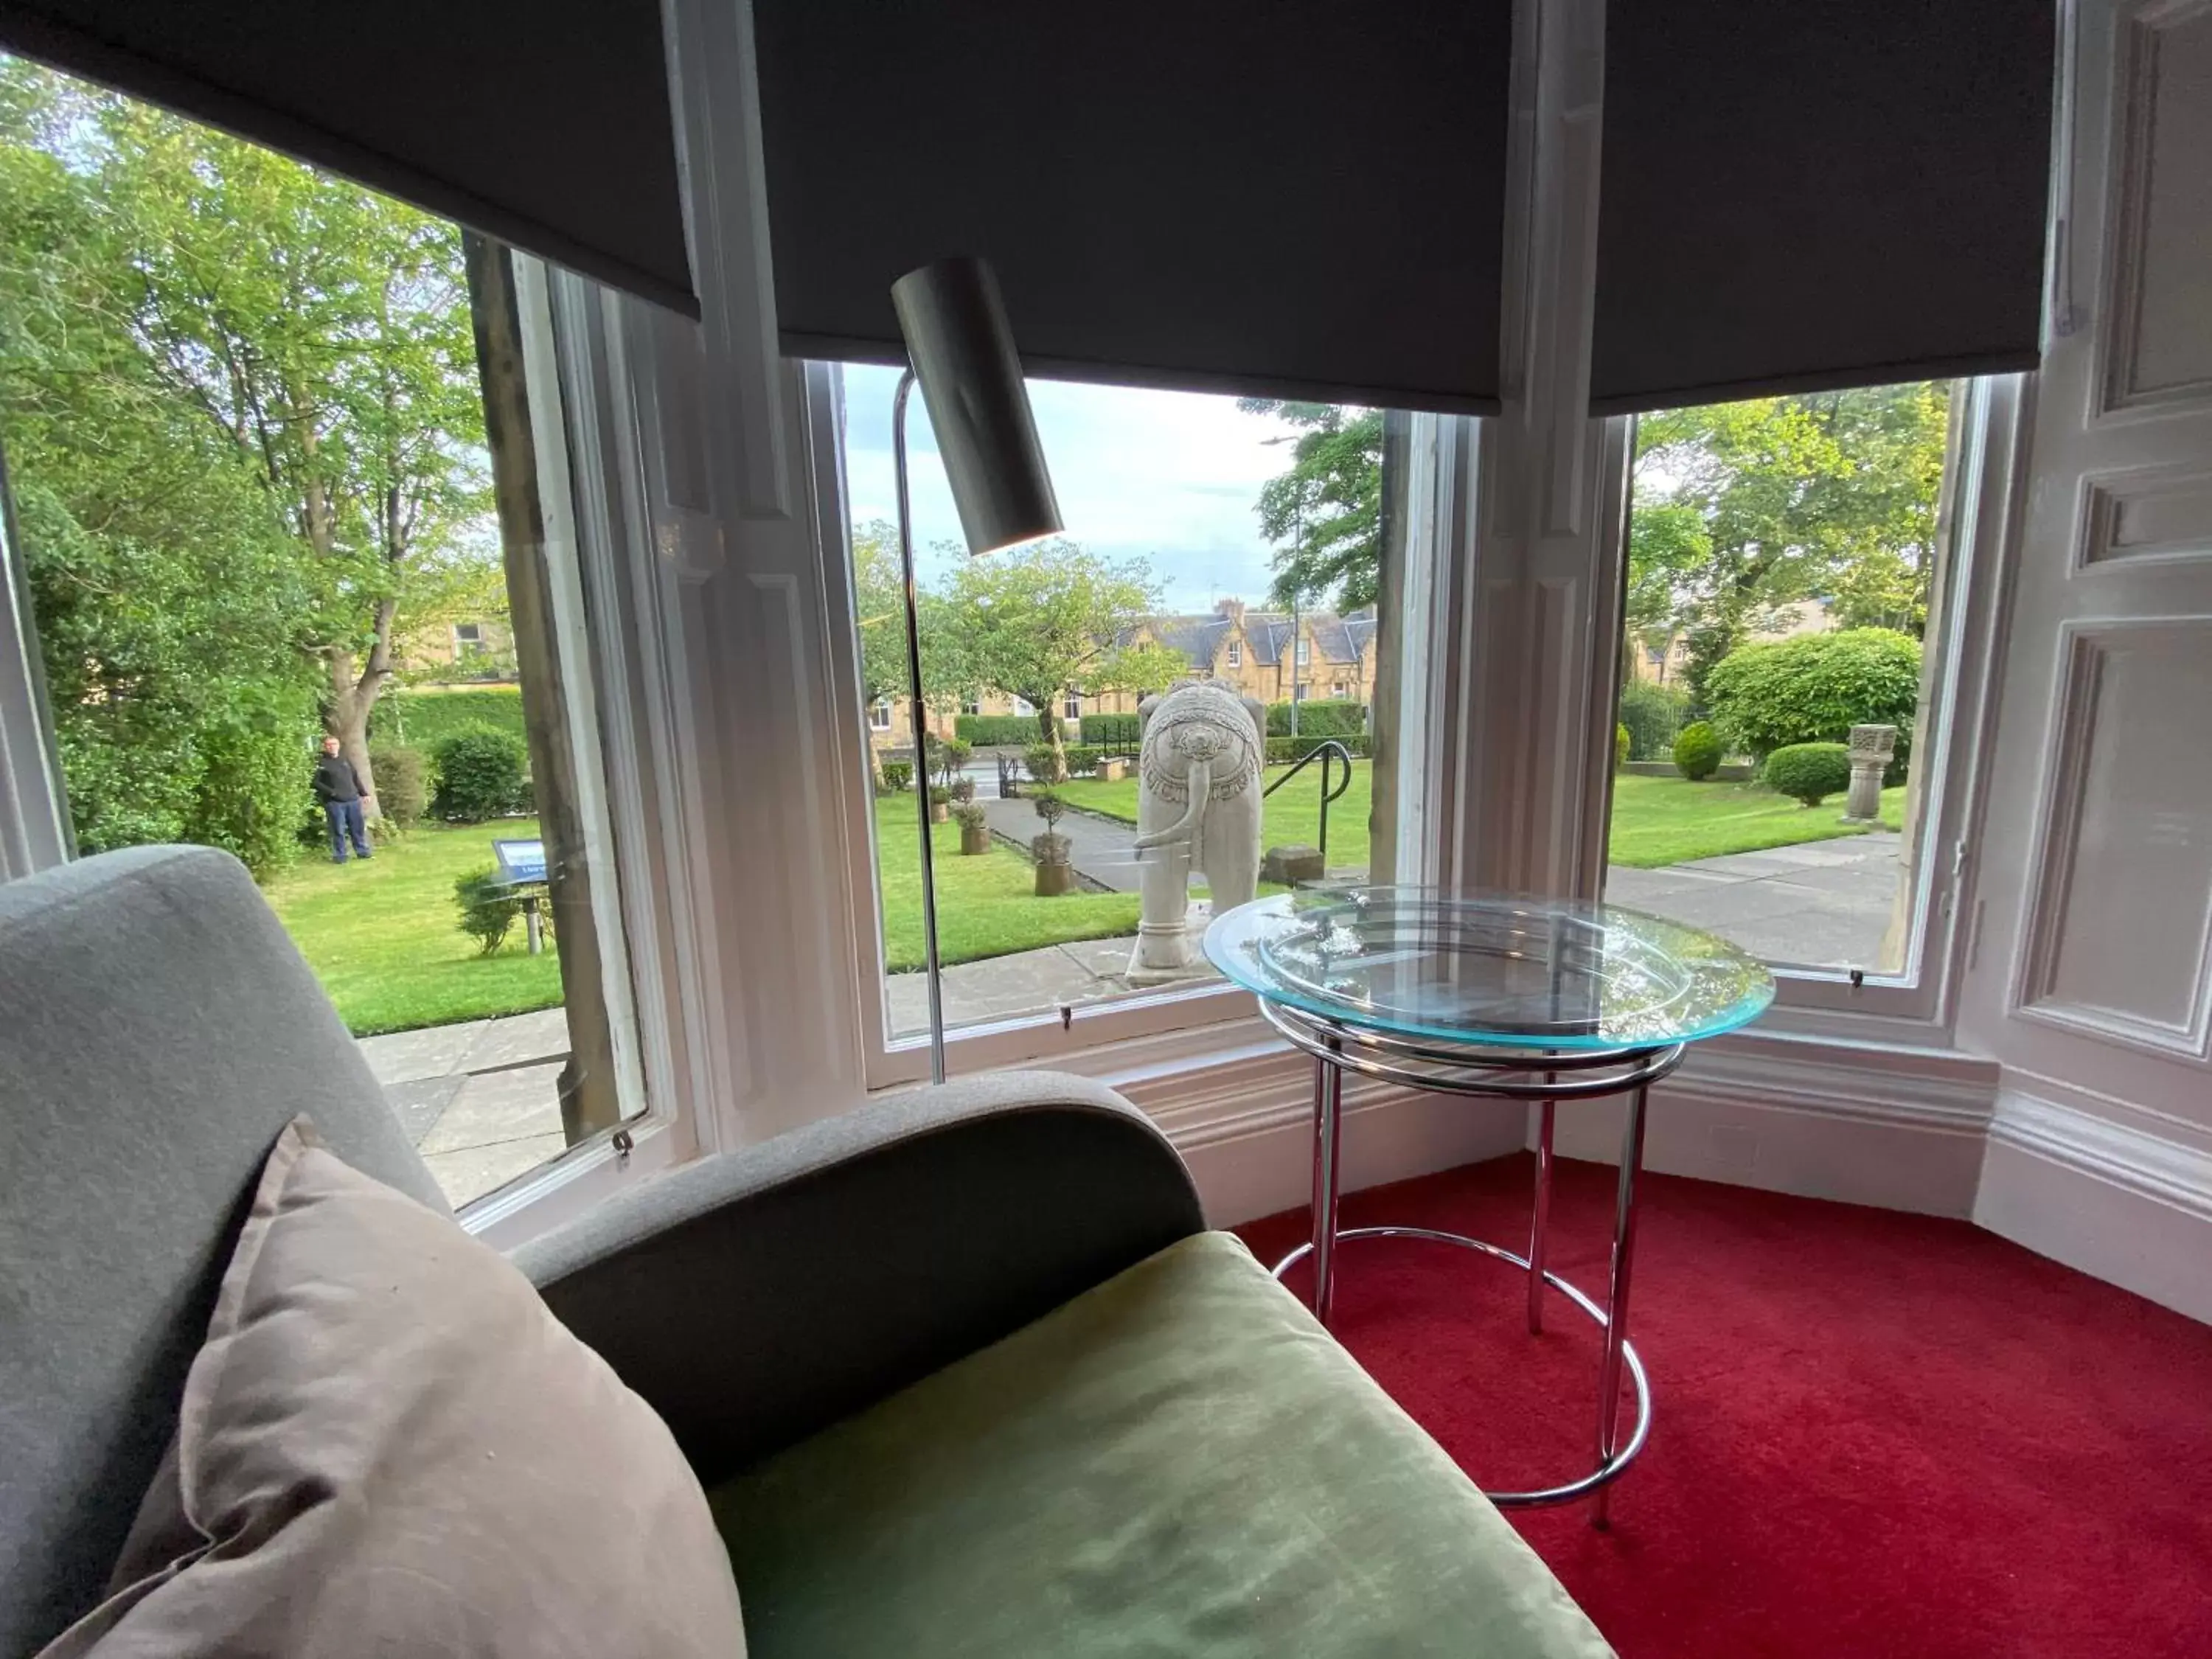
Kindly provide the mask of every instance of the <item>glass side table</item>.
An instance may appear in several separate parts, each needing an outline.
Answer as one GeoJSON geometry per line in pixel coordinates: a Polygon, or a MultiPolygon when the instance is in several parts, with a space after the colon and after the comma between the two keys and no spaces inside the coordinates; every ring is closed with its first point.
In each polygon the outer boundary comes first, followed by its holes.
{"type": "Polygon", "coordinates": [[[1262,1015],[1315,1063],[1312,1237],[1273,1267],[1278,1278],[1310,1255],[1316,1317],[1331,1322],[1338,1246],[1361,1238],[1405,1238],[1454,1245],[1509,1264],[1528,1274],[1528,1328],[1540,1333],[1547,1284],[1603,1331],[1595,1466],[1579,1477],[1536,1490],[1486,1493],[1501,1507],[1561,1504],[1595,1494],[1596,1525],[1605,1526],[1610,1486],[1644,1449],[1652,1419],[1649,1379],[1626,1335],[1648,1088],[1679,1066],[1690,1043],[1743,1026],[1771,1003],[1774,982],[1763,964],[1723,939],[1670,921],[1612,906],[1402,887],[1350,887],[1310,890],[1259,899],[1215,918],[1204,938],[1206,955],[1229,979],[1256,994],[1262,1015]],[[1455,1233],[1405,1226],[1337,1227],[1342,1083],[1346,1071],[1432,1091],[1540,1105],[1533,1214],[1527,1255],[1455,1233]],[[1556,1103],[1627,1095],[1606,1305],[1545,1267],[1556,1103]],[[1637,1401],[1634,1424],[1620,1434],[1620,1381],[1625,1369],[1637,1401]]]}

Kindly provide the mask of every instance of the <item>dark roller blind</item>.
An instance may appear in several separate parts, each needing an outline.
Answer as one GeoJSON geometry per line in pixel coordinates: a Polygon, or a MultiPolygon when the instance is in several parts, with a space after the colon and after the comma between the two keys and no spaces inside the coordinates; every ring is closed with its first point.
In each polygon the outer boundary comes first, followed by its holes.
{"type": "Polygon", "coordinates": [[[380,0],[373,5],[301,0],[7,0],[0,5],[0,46],[163,105],[317,164],[592,276],[694,315],[699,311],[687,256],[658,0],[380,0]]]}
{"type": "Polygon", "coordinates": [[[1449,410],[1495,408],[1510,0],[1399,0],[1382,7],[1284,0],[1265,6],[1148,0],[1109,6],[1038,5],[1034,0],[945,0],[930,5],[848,0],[755,0],[776,300],[784,349],[792,355],[896,361],[902,356],[888,289],[908,270],[946,254],[980,254],[996,267],[1024,359],[1032,371],[1113,382],[1449,410]]]}
{"type": "Polygon", "coordinates": [[[2033,368],[2038,354],[2051,129],[2055,0],[1611,0],[1606,21],[1602,171],[1591,397],[1595,412],[1613,413],[1774,393],[2033,368]]]}

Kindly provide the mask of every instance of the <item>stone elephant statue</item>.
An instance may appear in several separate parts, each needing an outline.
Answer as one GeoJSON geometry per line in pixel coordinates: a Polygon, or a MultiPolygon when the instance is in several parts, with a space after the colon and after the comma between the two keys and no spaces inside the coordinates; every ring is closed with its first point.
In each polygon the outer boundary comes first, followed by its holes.
{"type": "Polygon", "coordinates": [[[1218,684],[1193,681],[1140,702],[1141,732],[1137,850],[1141,860],[1139,933],[1131,966],[1132,974],[1170,974],[1190,969],[1199,959],[1188,926],[1189,876],[1202,872],[1211,890],[1215,915],[1253,899],[1256,890],[1261,831],[1261,775],[1264,751],[1265,708],[1218,684]]]}

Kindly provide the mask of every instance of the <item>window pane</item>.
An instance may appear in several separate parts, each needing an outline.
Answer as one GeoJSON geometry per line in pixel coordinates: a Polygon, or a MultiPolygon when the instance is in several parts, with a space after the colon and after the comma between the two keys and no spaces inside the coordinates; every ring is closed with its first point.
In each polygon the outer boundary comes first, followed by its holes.
{"type": "Polygon", "coordinates": [[[612,915],[611,848],[577,799],[575,757],[599,752],[563,693],[590,665],[556,656],[543,546],[502,547],[502,493],[535,482],[497,464],[500,434],[479,380],[469,277],[459,228],[202,126],[17,60],[0,60],[0,408],[41,653],[80,849],[182,841],[222,847],[246,863],[356,1036],[399,1121],[457,1205],[495,1188],[643,1103],[617,1077],[605,986],[619,978],[623,941],[599,934],[597,916],[612,915]]]}
{"type": "Polygon", "coordinates": [[[1948,471],[1952,386],[1917,383],[1659,412],[1638,421],[1632,488],[1628,597],[1620,717],[1627,757],[1614,781],[1607,898],[1711,929],[1774,962],[1895,975],[1909,959],[1921,784],[1936,769],[1928,672],[1942,653],[1928,635],[1947,563],[1938,513],[1948,471]],[[1854,728],[1869,746],[1853,757],[1854,728]]]}
{"type": "MultiPolygon", "coordinates": [[[[969,558],[916,398],[911,404],[921,635],[937,822],[931,831],[949,1025],[1006,1019],[1213,977],[1194,947],[1211,910],[1212,884],[1203,866],[1188,875],[1192,962],[1179,970],[1136,950],[1142,885],[1173,849],[1139,849],[1140,701],[1204,680],[1261,705],[1260,850],[1285,849],[1262,870],[1260,888],[1367,872],[1371,783],[1369,714],[1382,641],[1376,618],[1382,421],[1378,411],[1033,381],[1030,389],[1068,533],[1039,547],[969,558]],[[1324,845],[1322,760],[1292,774],[1293,757],[1331,739],[1324,845]],[[1325,702],[1293,671],[1303,661],[1328,670],[1333,697],[1325,702]],[[1036,809],[1046,793],[1060,815],[1048,825],[1036,809]]],[[[890,699],[896,718],[868,733],[889,1026],[900,1037],[927,1030],[920,888],[920,799],[896,785],[914,752],[897,568],[890,422],[894,371],[847,366],[844,442],[864,697],[890,699]]],[[[1228,825],[1241,805],[1207,805],[1207,823],[1228,825]]]]}

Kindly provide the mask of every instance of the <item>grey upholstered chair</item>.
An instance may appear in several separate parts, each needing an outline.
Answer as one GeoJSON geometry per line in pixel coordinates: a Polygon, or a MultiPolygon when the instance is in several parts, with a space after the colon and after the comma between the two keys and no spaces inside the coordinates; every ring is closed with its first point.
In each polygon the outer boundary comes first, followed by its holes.
{"type": "MultiPolygon", "coordinates": [[[[222,854],[150,848],[102,856],[0,888],[0,1655],[29,1652],[95,1602],[174,1425],[175,1407],[264,1154],[283,1124],[305,1109],[348,1162],[442,1209],[440,1195],[319,987],[240,866],[222,854]]],[[[1010,1073],[910,1095],[646,1183],[522,1256],[554,1309],[663,1413],[707,1484],[1000,1337],[1203,1225],[1188,1176],[1156,1129],[1110,1091],[1065,1077],[1010,1073]]]]}

